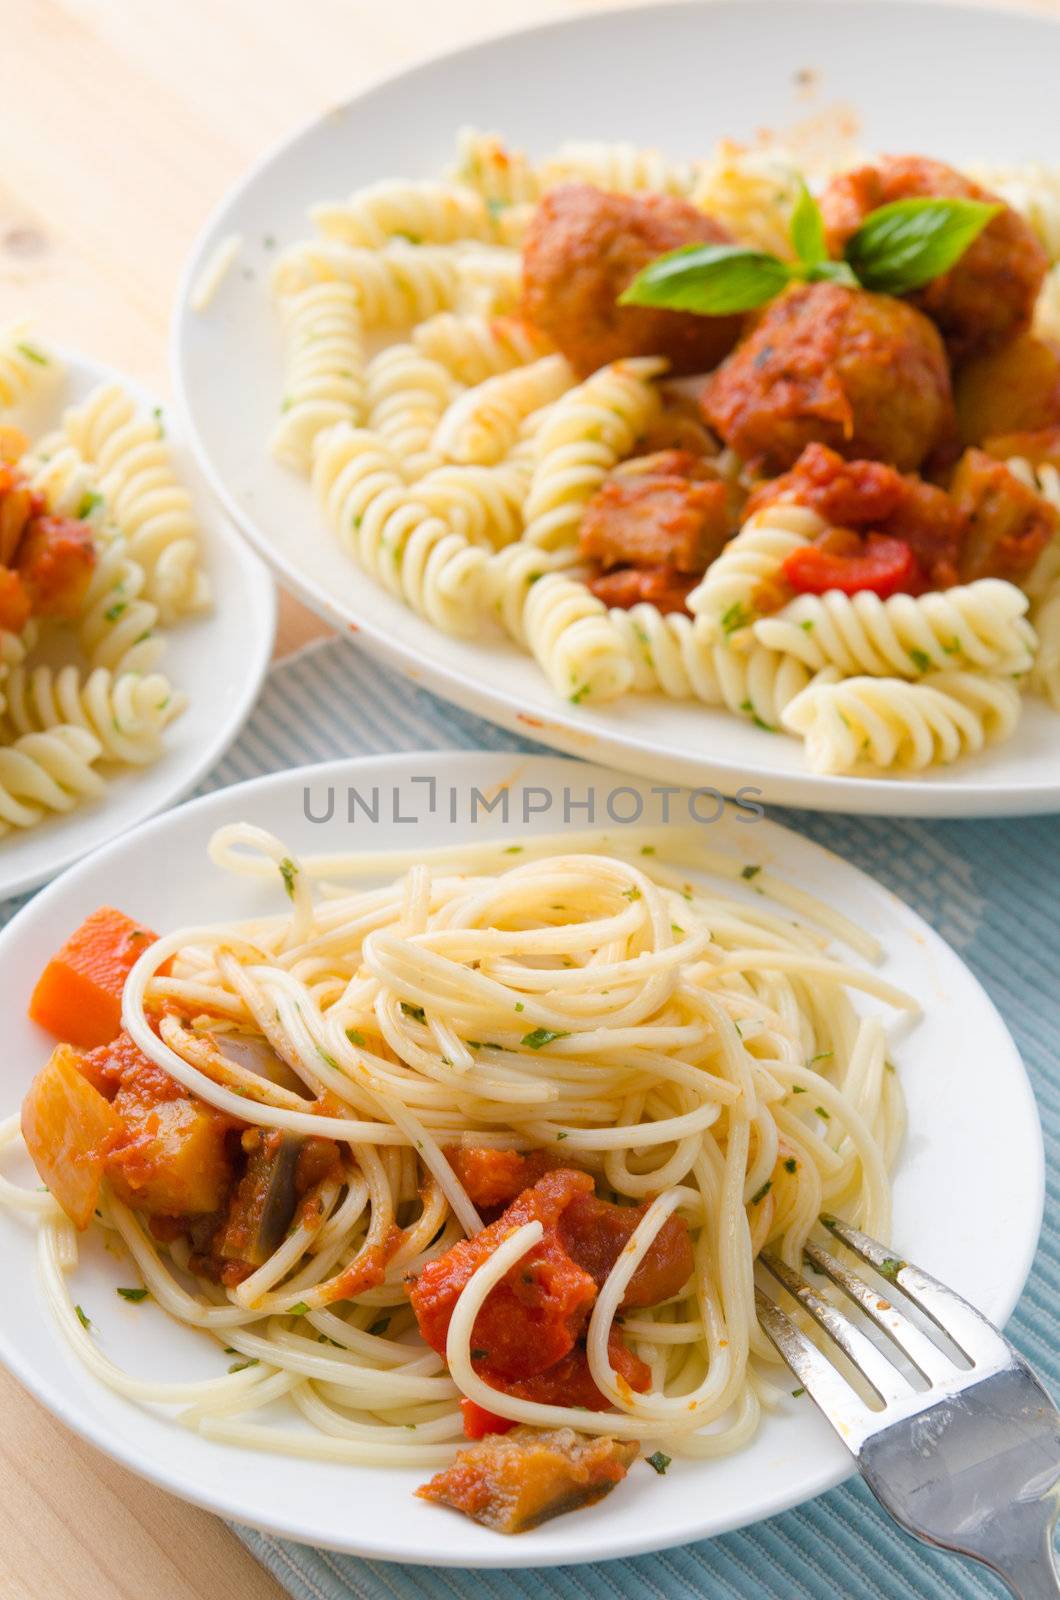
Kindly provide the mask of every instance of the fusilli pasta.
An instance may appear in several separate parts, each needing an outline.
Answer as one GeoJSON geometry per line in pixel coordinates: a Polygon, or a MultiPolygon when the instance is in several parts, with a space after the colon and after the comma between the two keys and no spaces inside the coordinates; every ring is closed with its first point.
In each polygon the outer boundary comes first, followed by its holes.
{"type": "Polygon", "coordinates": [[[825,773],[850,773],[865,767],[919,771],[933,764],[948,764],[962,754],[978,752],[986,745],[1010,736],[1019,720],[1023,700],[1014,681],[971,672],[932,673],[914,684],[895,678],[852,677],[838,681],[815,681],[791,701],[780,715],[784,728],[803,737],[810,770],[825,773]]]}
{"type": "Polygon", "coordinates": [[[69,665],[56,671],[45,664],[30,668],[19,666],[11,670],[6,683],[6,720],[16,736],[51,731],[63,726],[80,728],[93,735],[100,747],[100,760],[141,766],[153,761],[162,753],[162,731],[184,708],[187,700],[160,674],[125,673],[117,678],[101,667],[84,678],[76,666],[69,665]]]}
{"type": "Polygon", "coordinates": [[[280,308],[285,346],[285,389],[281,416],[271,435],[270,450],[276,459],[306,475],[311,465],[313,440],[321,430],[343,419],[355,424],[363,420],[364,394],[363,353],[360,301],[354,285],[340,282],[317,283],[280,299],[280,308]]]}

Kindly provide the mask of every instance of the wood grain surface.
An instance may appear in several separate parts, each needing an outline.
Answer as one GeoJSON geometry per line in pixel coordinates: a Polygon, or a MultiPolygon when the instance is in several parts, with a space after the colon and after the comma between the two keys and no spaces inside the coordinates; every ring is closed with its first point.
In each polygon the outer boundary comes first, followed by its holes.
{"type": "MultiPolygon", "coordinates": [[[[607,0],[396,0],[140,0],[4,0],[0,79],[0,318],[31,314],[43,334],[128,371],[166,396],[169,310],[184,261],[201,223],[232,181],[270,144],[329,105],[412,62],[485,35],[567,14],[609,9],[607,0]]],[[[0,1600],[277,1600],[283,1592],[220,1521],[140,1481],[72,1436],[0,1370],[0,1600]]],[[[286,653],[326,629],[290,596],[283,596],[277,652],[286,653]]]]}

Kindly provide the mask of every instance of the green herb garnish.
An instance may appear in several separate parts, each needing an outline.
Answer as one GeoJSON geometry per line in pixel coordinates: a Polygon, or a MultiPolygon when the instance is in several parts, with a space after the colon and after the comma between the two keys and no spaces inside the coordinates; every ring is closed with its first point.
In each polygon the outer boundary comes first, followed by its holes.
{"type": "Polygon", "coordinates": [[[665,1475],[673,1458],[658,1450],[644,1458],[647,1464],[659,1475],[665,1475]]]}
{"type": "Polygon", "coordinates": [[[400,1008],[403,1014],[413,1020],[423,1023],[426,1021],[425,1011],[422,1007],[411,1005],[405,1002],[400,1002],[400,1008]]]}
{"type": "Polygon", "coordinates": [[[772,1179],[767,1179],[760,1187],[751,1198],[751,1205],[758,1205],[766,1196],[772,1188],[772,1179]]]}
{"type": "Polygon", "coordinates": [[[241,1361],[233,1363],[228,1367],[228,1373],[231,1375],[255,1366],[259,1364],[258,1358],[248,1358],[241,1361]]]}
{"type": "Polygon", "coordinates": [[[735,244],[691,244],[669,252],[646,265],[619,298],[619,302],[715,316],[731,315],[764,305],[791,284],[828,281],[894,295],[906,294],[949,271],[1001,209],[1001,205],[961,198],[919,197],[900,200],[871,211],[846,244],[842,261],[828,259],[822,217],[816,203],[803,183],[791,220],[790,235],[798,260],[786,261],[770,253],[735,244]]]}
{"type": "Polygon", "coordinates": [[[358,1029],[345,1029],[345,1034],[350,1043],[356,1047],[364,1048],[366,1044],[364,1037],[358,1029]]]}
{"type": "Polygon", "coordinates": [[[299,1301],[289,1309],[288,1314],[295,1317],[300,1317],[306,1315],[310,1309],[309,1305],[304,1301],[299,1301]]]}
{"type": "Polygon", "coordinates": [[[526,1035],[521,1039],[521,1044],[533,1050],[537,1050],[554,1041],[569,1036],[569,1031],[551,1030],[540,1026],[526,1035]]]}
{"type": "Polygon", "coordinates": [[[74,1309],[79,1322],[84,1329],[90,1330],[92,1325],[91,1320],[84,1311],[80,1304],[76,1304],[74,1309]]]}
{"type": "Polygon", "coordinates": [[[293,860],[285,857],[278,864],[278,869],[284,884],[285,891],[289,898],[293,900],[295,892],[295,883],[299,868],[293,860]]]}
{"type": "Polygon", "coordinates": [[[743,867],[741,871],[741,877],[745,880],[750,881],[760,873],[762,869],[760,865],[749,865],[743,867]]]}
{"type": "Polygon", "coordinates": [[[148,1298],[150,1291],[145,1287],[118,1287],[115,1292],[125,1300],[132,1303],[139,1303],[148,1298]]]}

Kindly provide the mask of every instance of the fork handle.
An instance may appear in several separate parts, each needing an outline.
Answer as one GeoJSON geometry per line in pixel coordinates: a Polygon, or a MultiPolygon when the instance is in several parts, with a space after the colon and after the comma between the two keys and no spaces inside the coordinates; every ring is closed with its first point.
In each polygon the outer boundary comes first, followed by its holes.
{"type": "Polygon", "coordinates": [[[1018,1600],[1056,1600],[1060,1595],[1060,1579],[1057,1572],[1051,1525],[1043,1531],[1036,1548],[1023,1552],[1015,1551],[1002,1561],[989,1563],[1009,1587],[1018,1600]]]}

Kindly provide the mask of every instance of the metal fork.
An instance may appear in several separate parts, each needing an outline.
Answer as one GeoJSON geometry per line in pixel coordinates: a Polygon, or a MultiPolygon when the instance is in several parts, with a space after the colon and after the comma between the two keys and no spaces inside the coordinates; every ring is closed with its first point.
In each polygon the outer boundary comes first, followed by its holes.
{"type": "Polygon", "coordinates": [[[1060,1414],[1034,1373],[996,1329],[960,1296],[859,1230],[830,1217],[821,1220],[831,1233],[931,1320],[971,1364],[963,1369],[887,1297],[827,1250],[810,1242],[804,1252],[809,1263],[847,1295],[927,1381],[927,1390],[917,1390],[868,1335],[782,1261],[767,1253],[761,1263],[836,1343],[883,1403],[873,1411],[788,1314],[757,1288],[758,1317],[767,1335],[852,1453],[863,1478],[884,1507],[909,1532],[925,1542],[979,1560],[1002,1579],[1019,1600],[1055,1600],[1060,1592],[1051,1539],[1060,1507],[1060,1414]]]}

